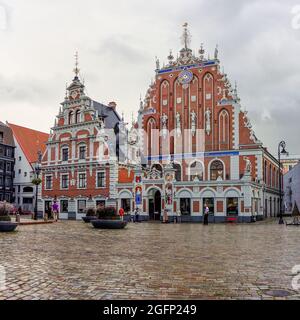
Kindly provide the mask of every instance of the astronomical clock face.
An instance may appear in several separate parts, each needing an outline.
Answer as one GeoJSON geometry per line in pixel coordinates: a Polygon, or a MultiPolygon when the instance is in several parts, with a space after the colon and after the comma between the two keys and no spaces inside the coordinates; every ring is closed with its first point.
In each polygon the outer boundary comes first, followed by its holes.
{"type": "Polygon", "coordinates": [[[183,70],[179,75],[178,78],[179,82],[184,85],[187,84],[188,84],[192,81],[193,77],[193,76],[192,72],[191,72],[187,70],[183,70]]]}

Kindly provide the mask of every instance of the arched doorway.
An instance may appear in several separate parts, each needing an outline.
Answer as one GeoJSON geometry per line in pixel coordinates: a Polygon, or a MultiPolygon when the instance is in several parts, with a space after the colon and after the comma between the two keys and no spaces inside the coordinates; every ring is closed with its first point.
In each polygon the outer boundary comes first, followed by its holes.
{"type": "Polygon", "coordinates": [[[161,210],[161,193],[159,190],[155,189],[151,189],[148,193],[148,206],[149,216],[149,220],[155,221],[156,220],[160,220],[161,210]]]}

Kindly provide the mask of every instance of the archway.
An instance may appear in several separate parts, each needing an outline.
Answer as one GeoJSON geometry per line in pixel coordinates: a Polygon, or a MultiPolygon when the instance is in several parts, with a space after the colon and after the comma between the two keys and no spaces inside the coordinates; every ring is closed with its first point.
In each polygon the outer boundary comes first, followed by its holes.
{"type": "Polygon", "coordinates": [[[161,210],[161,194],[160,190],[156,189],[150,189],[148,193],[148,206],[149,220],[155,221],[156,220],[160,220],[161,210]]]}

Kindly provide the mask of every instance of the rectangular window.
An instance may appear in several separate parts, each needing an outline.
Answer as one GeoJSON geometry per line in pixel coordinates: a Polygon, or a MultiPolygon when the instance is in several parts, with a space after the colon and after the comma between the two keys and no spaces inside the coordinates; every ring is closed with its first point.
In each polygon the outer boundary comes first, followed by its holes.
{"type": "Polygon", "coordinates": [[[105,208],[105,200],[96,200],[96,205],[97,209],[98,207],[101,208],[105,208]]]}
{"type": "Polygon", "coordinates": [[[68,161],[69,156],[69,152],[68,148],[63,148],[62,151],[62,161],[68,161]]]}
{"type": "Polygon", "coordinates": [[[45,189],[49,190],[52,189],[52,176],[46,176],[45,185],[45,189]]]}
{"type": "Polygon", "coordinates": [[[79,149],[79,158],[80,160],[84,160],[86,157],[86,147],[84,146],[80,146],[79,149]]]}
{"type": "Polygon", "coordinates": [[[4,170],[4,162],[2,159],[0,162],[0,170],[4,170]]]}
{"type": "Polygon", "coordinates": [[[4,142],[3,141],[3,136],[4,138],[3,133],[4,132],[0,132],[0,143],[4,142]]]}
{"type": "Polygon", "coordinates": [[[65,174],[61,176],[61,188],[63,189],[67,189],[68,187],[68,179],[69,181],[68,177],[69,178],[67,174],[65,174]]]}
{"type": "Polygon", "coordinates": [[[86,174],[84,173],[79,173],[78,179],[79,181],[78,187],[81,188],[86,188],[86,174]]]}
{"type": "Polygon", "coordinates": [[[7,187],[11,187],[12,183],[12,178],[10,177],[6,177],[5,182],[5,186],[7,187]]]}
{"type": "Polygon", "coordinates": [[[12,149],[11,148],[7,148],[6,151],[6,156],[8,157],[12,157],[13,153],[12,154],[12,149]]]}
{"type": "Polygon", "coordinates": [[[3,176],[0,176],[0,187],[4,186],[3,185],[3,176]]]}
{"type": "Polygon", "coordinates": [[[105,172],[97,172],[97,188],[102,188],[106,186],[105,179],[105,172]]]}
{"type": "Polygon", "coordinates": [[[12,166],[11,162],[7,162],[6,165],[6,170],[7,172],[11,172],[12,166]]]}
{"type": "Polygon", "coordinates": [[[60,204],[61,212],[62,213],[68,213],[68,200],[61,200],[60,204]]]}
{"type": "Polygon", "coordinates": [[[78,213],[84,213],[86,208],[86,200],[78,200],[78,213]]]}
{"type": "Polygon", "coordinates": [[[0,157],[2,155],[3,157],[4,153],[4,148],[2,147],[0,147],[0,157]]]}

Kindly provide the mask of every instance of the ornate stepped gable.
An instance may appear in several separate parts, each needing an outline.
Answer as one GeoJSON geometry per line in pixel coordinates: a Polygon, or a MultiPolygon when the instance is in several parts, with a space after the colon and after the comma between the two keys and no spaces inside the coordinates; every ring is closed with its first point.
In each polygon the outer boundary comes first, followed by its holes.
{"type": "MultiPolygon", "coordinates": [[[[168,57],[168,63],[161,68],[158,58],[156,60],[155,81],[151,83],[139,111],[142,116],[141,127],[149,133],[149,128],[170,131],[174,130],[180,136],[183,130],[191,129],[193,137],[197,129],[204,129],[205,151],[229,150],[245,148],[256,148],[261,145],[254,132],[249,118],[246,111],[242,111],[236,85],[233,88],[225,72],[221,72],[218,56],[218,47],[216,47],[213,58],[205,57],[205,51],[202,44],[196,56],[189,47],[191,37],[185,23],[182,38],[183,46],[176,60],[171,51],[168,57]]],[[[174,146],[170,145],[170,154],[174,153],[174,146]]]]}

